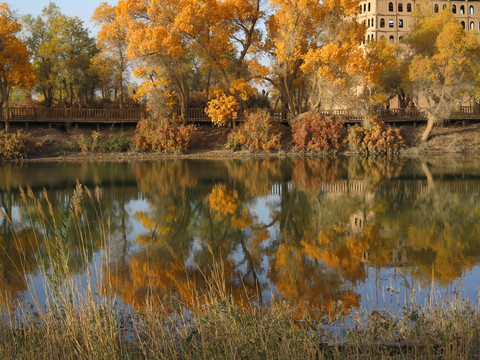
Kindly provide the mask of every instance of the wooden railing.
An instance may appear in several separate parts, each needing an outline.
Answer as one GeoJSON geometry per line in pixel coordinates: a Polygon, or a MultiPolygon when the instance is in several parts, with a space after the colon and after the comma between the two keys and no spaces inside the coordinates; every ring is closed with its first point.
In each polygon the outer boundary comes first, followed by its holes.
{"type": "MultiPolygon", "coordinates": [[[[87,123],[91,122],[98,123],[135,123],[147,115],[146,110],[142,108],[124,109],[94,109],[72,108],[9,108],[8,113],[8,117],[11,122],[64,122],[87,123]]],[[[376,111],[376,115],[385,122],[397,123],[406,122],[425,121],[426,117],[416,109],[412,109],[380,109],[376,111]]],[[[318,112],[324,116],[333,116],[342,120],[346,123],[352,123],[361,122],[363,118],[360,113],[346,110],[327,110],[318,112]]],[[[480,121],[480,108],[475,106],[461,106],[458,111],[452,114],[451,120],[476,120],[480,121]]],[[[185,112],[187,122],[194,123],[211,123],[211,119],[207,115],[204,108],[187,108],[185,112]]],[[[292,118],[286,109],[281,111],[270,111],[272,118],[277,121],[286,123],[292,118]]],[[[7,109],[0,110],[0,120],[5,120],[7,117],[7,109]]],[[[174,113],[178,116],[181,114],[180,109],[176,109],[174,113]]]]}
{"type": "MultiPolygon", "coordinates": [[[[94,109],[72,108],[8,108],[8,119],[13,122],[18,121],[36,121],[40,122],[44,121],[53,122],[59,121],[60,122],[72,121],[79,122],[104,122],[108,123],[121,122],[134,122],[138,121],[146,115],[145,109],[138,108],[130,109],[94,109]]],[[[7,119],[7,110],[4,109],[1,113],[1,119],[7,119]]]]}

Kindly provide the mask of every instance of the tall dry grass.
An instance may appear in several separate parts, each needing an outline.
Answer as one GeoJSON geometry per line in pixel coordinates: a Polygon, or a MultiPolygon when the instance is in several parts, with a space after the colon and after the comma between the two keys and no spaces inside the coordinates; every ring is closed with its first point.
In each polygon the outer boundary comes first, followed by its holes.
{"type": "MultiPolygon", "coordinates": [[[[296,310],[285,303],[260,304],[235,302],[227,287],[222,266],[214,267],[206,280],[209,285],[207,291],[201,293],[191,288],[193,301],[187,305],[174,298],[163,300],[149,298],[144,306],[136,311],[121,305],[115,297],[107,296],[109,284],[104,283],[101,271],[110,265],[109,244],[110,240],[109,223],[102,213],[98,189],[94,194],[78,184],[66,215],[75,230],[83,248],[81,255],[85,264],[86,276],[74,275],[69,268],[69,255],[65,243],[64,221],[59,222],[46,193],[38,200],[30,189],[25,193],[21,192],[25,207],[31,210],[23,221],[35,224],[44,240],[46,256],[39,262],[40,272],[43,276],[43,290],[47,295],[44,302],[33,286],[26,289],[34,300],[33,309],[22,303],[16,304],[15,311],[6,311],[0,326],[0,359],[299,359],[345,359],[354,358],[375,359],[476,358],[480,356],[480,313],[478,305],[460,298],[445,300],[423,307],[409,304],[401,314],[390,314],[375,311],[367,314],[360,312],[351,316],[348,324],[319,323],[307,318],[296,321],[296,310]],[[87,201],[93,204],[96,220],[100,224],[102,241],[102,256],[89,257],[93,221],[85,216],[84,208],[87,201]]],[[[7,217],[6,221],[14,228],[20,226],[7,217]]],[[[31,244],[36,244],[38,239],[31,238],[31,244]]]]}

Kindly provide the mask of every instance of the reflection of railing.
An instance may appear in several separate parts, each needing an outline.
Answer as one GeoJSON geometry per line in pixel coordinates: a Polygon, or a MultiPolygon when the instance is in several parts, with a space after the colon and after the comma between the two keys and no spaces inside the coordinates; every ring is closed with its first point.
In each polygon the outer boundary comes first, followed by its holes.
{"type": "MultiPolygon", "coordinates": [[[[415,180],[389,180],[388,186],[380,185],[377,187],[370,188],[369,182],[362,179],[357,180],[339,180],[331,182],[326,182],[318,186],[319,191],[334,194],[362,194],[368,191],[388,191],[393,194],[401,192],[407,196],[411,196],[424,194],[431,190],[426,180],[419,179],[415,180]]],[[[474,182],[466,180],[448,180],[442,179],[437,185],[453,193],[476,194],[480,193],[480,183],[476,178],[474,182]]],[[[277,183],[271,185],[270,191],[269,195],[276,195],[281,196],[284,190],[290,191],[297,186],[289,182],[287,184],[277,183]]]]}
{"type": "MultiPolygon", "coordinates": [[[[368,187],[363,180],[340,180],[332,182],[326,182],[320,185],[319,186],[320,191],[327,193],[363,193],[367,191],[368,187]]],[[[275,184],[271,186],[270,195],[281,195],[284,188],[281,184],[275,184]]],[[[293,187],[292,183],[288,183],[287,190],[291,191],[293,187]]]]}

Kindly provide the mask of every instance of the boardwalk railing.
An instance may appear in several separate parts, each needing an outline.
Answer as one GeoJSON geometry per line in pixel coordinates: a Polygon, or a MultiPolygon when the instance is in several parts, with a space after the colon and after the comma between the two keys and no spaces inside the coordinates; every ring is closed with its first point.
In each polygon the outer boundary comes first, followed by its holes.
{"type": "MultiPolygon", "coordinates": [[[[142,108],[122,109],[94,109],[72,108],[17,108],[13,107],[8,109],[8,117],[11,122],[46,122],[50,123],[54,122],[91,123],[130,123],[134,124],[147,115],[146,110],[142,108]]],[[[415,122],[425,121],[426,117],[416,109],[412,109],[380,109],[376,111],[376,116],[384,121],[388,123],[415,122]]],[[[360,123],[363,119],[359,112],[344,110],[326,110],[318,112],[323,116],[333,116],[340,119],[346,123],[360,123]]],[[[452,114],[451,120],[475,120],[480,121],[480,108],[475,106],[462,106],[458,111],[452,114]]],[[[192,123],[211,123],[211,119],[207,115],[204,108],[188,108],[185,112],[187,122],[192,123]]],[[[274,120],[280,122],[287,123],[292,117],[288,111],[284,110],[280,111],[271,111],[271,115],[274,120]]],[[[5,120],[7,117],[7,110],[3,108],[0,112],[0,120],[5,120]]],[[[177,109],[173,112],[178,116],[182,113],[177,109]]]]}
{"type": "MultiPolygon", "coordinates": [[[[418,109],[414,108],[403,109],[380,109],[376,111],[374,115],[386,122],[396,123],[407,122],[426,121],[426,117],[418,109]]],[[[318,112],[322,116],[333,116],[342,120],[346,123],[360,123],[365,117],[358,112],[346,110],[323,110],[318,112]]],[[[458,111],[452,114],[451,120],[480,120],[480,108],[472,106],[461,106],[458,111]]],[[[185,113],[188,122],[195,122],[199,123],[204,122],[208,123],[212,121],[206,114],[204,108],[196,108],[194,109],[186,109],[185,113]]],[[[286,110],[280,111],[271,111],[270,114],[275,121],[286,123],[292,119],[291,114],[286,110]]],[[[181,115],[180,108],[176,112],[177,117],[181,115]]]]}
{"type": "MultiPolygon", "coordinates": [[[[72,108],[8,108],[9,120],[13,122],[17,121],[48,122],[93,122],[97,123],[101,122],[108,123],[137,122],[146,115],[145,109],[138,108],[130,109],[94,109],[72,108]]],[[[4,121],[7,117],[7,110],[3,109],[0,116],[4,121]]]]}

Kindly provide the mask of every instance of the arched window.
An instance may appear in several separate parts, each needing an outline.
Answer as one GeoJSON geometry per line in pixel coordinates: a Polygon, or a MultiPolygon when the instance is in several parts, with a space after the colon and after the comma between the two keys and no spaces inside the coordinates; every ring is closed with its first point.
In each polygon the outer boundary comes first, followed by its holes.
{"type": "Polygon", "coordinates": [[[389,27],[392,28],[394,27],[394,20],[393,19],[389,19],[389,27]]]}
{"type": "Polygon", "coordinates": [[[389,11],[392,12],[394,11],[394,7],[393,2],[390,2],[389,5],[389,11]]]}
{"type": "Polygon", "coordinates": [[[473,21],[470,23],[470,30],[474,30],[475,29],[475,25],[473,21]]]}
{"type": "Polygon", "coordinates": [[[372,20],[368,19],[368,27],[372,26],[371,25],[371,21],[372,20]]]}
{"type": "Polygon", "coordinates": [[[461,5],[460,8],[460,14],[465,14],[465,9],[464,5],[461,5]]]}
{"type": "Polygon", "coordinates": [[[399,39],[399,41],[403,40],[403,36],[400,36],[399,39]]]}
{"type": "Polygon", "coordinates": [[[362,11],[362,5],[360,5],[359,8],[359,12],[361,15],[362,11]]]}
{"type": "Polygon", "coordinates": [[[461,23],[463,29],[465,30],[465,23],[463,20],[461,23]]]}
{"type": "Polygon", "coordinates": [[[374,20],[374,18],[372,18],[371,21],[371,26],[374,27],[375,27],[374,20]]]}
{"type": "Polygon", "coordinates": [[[371,5],[372,4],[368,3],[368,11],[371,11],[371,5]]]}
{"type": "Polygon", "coordinates": [[[434,7],[434,12],[437,13],[439,12],[439,8],[438,4],[435,4],[434,7]]]}
{"type": "Polygon", "coordinates": [[[366,4],[364,4],[363,7],[363,12],[366,12],[366,4]]]}
{"type": "Polygon", "coordinates": [[[398,12],[403,12],[403,4],[402,3],[398,3],[398,12]]]}
{"type": "Polygon", "coordinates": [[[474,7],[472,4],[469,9],[470,15],[473,15],[474,13],[474,7]]]}
{"type": "Polygon", "coordinates": [[[385,19],[383,18],[381,18],[380,23],[380,27],[383,28],[385,27],[385,19]]]}
{"type": "Polygon", "coordinates": [[[444,11],[447,7],[447,6],[445,3],[442,8],[443,8],[444,11]]]}
{"type": "Polygon", "coordinates": [[[389,38],[390,41],[394,41],[394,37],[392,34],[389,38]]]}
{"type": "Polygon", "coordinates": [[[411,3],[408,3],[407,6],[407,12],[411,12],[412,10],[412,8],[411,3]]]}
{"type": "Polygon", "coordinates": [[[456,14],[457,10],[456,5],[452,5],[452,13],[455,14],[456,14]]]}
{"type": "Polygon", "coordinates": [[[398,22],[398,26],[399,28],[403,28],[403,19],[399,19],[398,22]]]}
{"type": "Polygon", "coordinates": [[[367,24],[367,21],[365,19],[364,21],[364,25],[366,28],[367,24]]]}

